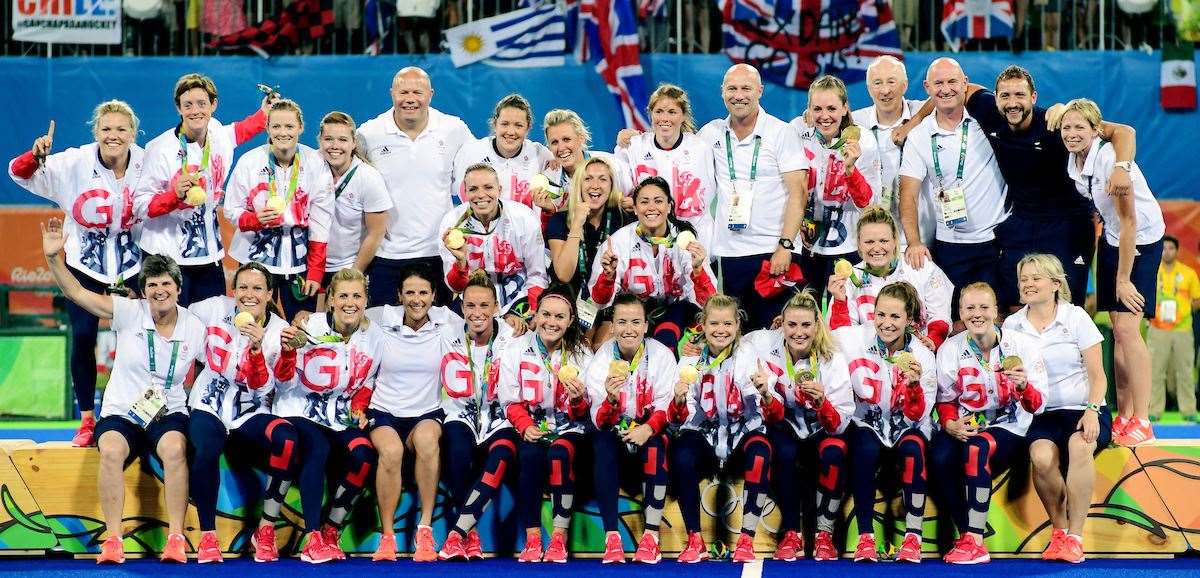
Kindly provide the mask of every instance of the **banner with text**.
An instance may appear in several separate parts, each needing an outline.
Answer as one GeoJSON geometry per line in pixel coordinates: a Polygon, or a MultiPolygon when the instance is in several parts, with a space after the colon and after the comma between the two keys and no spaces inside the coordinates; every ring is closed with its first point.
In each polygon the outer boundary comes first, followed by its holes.
{"type": "Polygon", "coordinates": [[[33,42],[79,44],[119,44],[121,40],[121,0],[13,0],[12,16],[14,40],[33,42]]]}

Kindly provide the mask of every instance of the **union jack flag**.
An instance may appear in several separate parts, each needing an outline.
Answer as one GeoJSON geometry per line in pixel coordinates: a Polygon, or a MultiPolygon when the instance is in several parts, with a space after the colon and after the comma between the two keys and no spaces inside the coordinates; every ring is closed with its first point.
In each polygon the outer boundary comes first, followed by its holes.
{"type": "Polygon", "coordinates": [[[587,61],[594,62],[596,70],[615,97],[624,119],[625,126],[644,131],[650,127],[645,111],[648,106],[646,87],[640,60],[640,50],[637,23],[631,0],[581,0],[580,16],[583,21],[582,56],[587,61]]]}
{"type": "Polygon", "coordinates": [[[964,40],[1010,37],[1013,31],[1014,17],[1010,0],[946,0],[943,10],[943,17],[940,28],[952,50],[958,52],[964,40]]]}
{"type": "Polygon", "coordinates": [[[866,68],[877,56],[888,55],[903,58],[898,36],[888,0],[815,0],[800,5],[800,10],[795,10],[790,0],[782,0],[774,7],[777,13],[782,9],[791,13],[788,19],[777,15],[768,19],[742,20],[724,18],[723,30],[725,52],[734,62],[750,64],[759,70],[764,79],[787,86],[804,89],[822,75],[834,75],[849,83],[865,79],[866,68]]]}
{"type": "Polygon", "coordinates": [[[776,16],[776,0],[715,0],[719,11],[724,21],[739,20],[770,19],[776,16]]]}

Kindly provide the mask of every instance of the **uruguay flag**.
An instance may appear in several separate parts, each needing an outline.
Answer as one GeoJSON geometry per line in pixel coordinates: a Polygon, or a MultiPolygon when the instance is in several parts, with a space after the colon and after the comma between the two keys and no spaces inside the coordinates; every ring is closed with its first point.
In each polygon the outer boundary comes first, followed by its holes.
{"type": "Polygon", "coordinates": [[[1013,31],[1014,17],[1010,0],[945,0],[941,28],[942,32],[952,50],[956,52],[961,49],[963,40],[1011,37],[1013,31]]]}
{"type": "Polygon", "coordinates": [[[566,38],[566,29],[563,15],[555,3],[545,3],[488,18],[474,21],[446,30],[445,34],[454,66],[460,67],[479,61],[495,66],[506,67],[536,67],[559,66],[565,64],[566,38]]]}

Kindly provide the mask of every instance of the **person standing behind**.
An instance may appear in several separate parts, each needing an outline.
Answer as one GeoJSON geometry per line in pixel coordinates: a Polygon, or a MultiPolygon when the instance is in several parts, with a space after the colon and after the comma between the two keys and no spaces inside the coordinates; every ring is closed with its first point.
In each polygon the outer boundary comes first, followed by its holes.
{"type": "MultiPolygon", "coordinates": [[[[398,305],[400,274],[408,265],[418,262],[425,263],[442,277],[442,263],[438,253],[441,232],[436,228],[444,214],[450,210],[454,159],[462,145],[474,139],[468,127],[460,118],[443,113],[429,106],[434,93],[429,74],[417,67],[405,67],[395,74],[390,88],[393,107],[358,128],[370,161],[384,177],[394,205],[390,212],[388,230],[368,273],[371,279],[369,306],[398,305]]],[[[451,294],[442,281],[435,285],[438,305],[447,303],[451,294]]]]}
{"type": "MultiPolygon", "coordinates": [[[[902,148],[893,142],[893,133],[908,121],[922,105],[923,101],[905,99],[908,83],[905,65],[893,56],[885,55],[875,59],[867,68],[867,90],[873,102],[871,106],[854,110],[851,114],[853,122],[871,133],[870,139],[864,134],[860,142],[863,156],[860,160],[874,160],[869,164],[862,164],[861,169],[876,195],[873,202],[886,208],[896,222],[900,222],[899,193],[899,170],[902,158],[902,148]]],[[[922,196],[918,204],[919,223],[922,236],[922,244],[928,245],[932,242],[936,225],[936,208],[931,198],[922,196]]],[[[899,241],[901,252],[908,246],[902,231],[899,241]]]]}
{"type": "Polygon", "coordinates": [[[334,205],[322,287],[327,286],[334,273],[346,267],[360,271],[366,270],[375,257],[389,224],[389,211],[394,206],[387,187],[378,170],[366,161],[364,152],[358,142],[355,121],[347,114],[337,110],[326,114],[320,124],[318,138],[321,154],[329,165],[334,181],[333,191],[334,205]]]}
{"type": "Polygon", "coordinates": [[[162,133],[147,145],[143,175],[135,190],[134,213],[146,219],[138,242],[144,254],[168,255],[178,264],[183,275],[178,303],[184,307],[207,298],[225,294],[227,285],[221,261],[224,251],[217,220],[217,210],[223,203],[225,181],[232,170],[234,149],[261,133],[266,127],[267,113],[279,94],[272,93],[263,98],[260,110],[239,122],[223,125],[212,117],[219,103],[216,86],[209,77],[194,73],[183,76],[177,81],[174,92],[176,109],[181,118],[180,124],[162,133]]]}
{"type": "Polygon", "coordinates": [[[767,282],[785,279],[795,282],[799,277],[795,241],[799,232],[807,199],[808,164],[797,131],[790,125],[763,110],[759,103],[764,91],[759,71],[746,64],[736,64],[728,69],[722,81],[722,98],[729,113],[729,117],[710,121],[700,132],[701,138],[714,149],[718,204],[714,219],[715,231],[712,252],[718,258],[724,293],[746,304],[749,319],[744,330],[749,331],[767,327],[778,314],[787,298],[780,290],[767,297],[755,290],[760,276],[767,282]]]}
{"type": "MultiPolygon", "coordinates": [[[[904,259],[915,268],[921,268],[927,259],[933,258],[956,288],[976,282],[986,282],[995,287],[1000,251],[993,230],[1007,218],[1006,185],[997,165],[995,156],[979,123],[966,114],[964,103],[967,79],[958,63],[951,58],[939,58],[930,65],[924,85],[936,109],[935,115],[922,121],[909,135],[904,147],[901,169],[901,219],[906,239],[910,240],[904,259]],[[919,238],[918,197],[922,195],[931,196],[938,207],[937,231],[931,247],[912,241],[919,238]]],[[[957,313],[957,294],[951,311],[957,313]]]]}
{"type": "Polygon", "coordinates": [[[1200,308],[1200,281],[1195,270],[1177,260],[1179,243],[1178,238],[1168,235],[1163,237],[1163,253],[1157,276],[1157,309],[1148,329],[1147,342],[1152,356],[1150,418],[1152,422],[1160,419],[1165,408],[1167,382],[1173,380],[1176,400],[1182,417],[1189,421],[1200,421],[1196,407],[1196,394],[1192,371],[1195,357],[1192,310],[1200,308]]]}

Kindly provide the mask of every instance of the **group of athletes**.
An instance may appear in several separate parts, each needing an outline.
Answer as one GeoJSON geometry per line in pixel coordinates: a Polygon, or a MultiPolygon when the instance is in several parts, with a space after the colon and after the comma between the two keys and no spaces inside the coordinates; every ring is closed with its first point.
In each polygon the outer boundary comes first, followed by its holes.
{"type": "Polygon", "coordinates": [[[100,448],[99,492],[107,531],[98,562],[122,562],[123,470],[134,457],[153,453],[163,464],[169,533],[161,559],[185,563],[184,513],[191,497],[203,532],[195,550],[200,563],[223,560],[215,525],[221,453],[262,466],[270,476],[252,549],[258,562],[279,559],[274,530],[285,494],[298,482],[305,530],[301,559],[315,563],[342,559],[340,531],[364,485],[373,478],[382,534],[374,560],[394,560],[402,465],[410,453],[421,510],[412,556],[419,561],[479,558],[483,550],[476,526],[508,477],[525,537],[520,562],[566,562],[577,476],[591,476],[606,535],[604,562],[627,561],[618,526],[619,489],[640,480],[646,525],[632,560],[653,564],[661,559],[658,531],[668,489],[678,501],[688,536],[678,561],[699,562],[710,556],[701,533],[699,481],[723,469],[743,478],[742,527],[731,559],[750,562],[757,525],[769,498],[783,513],[775,559],[836,559],[833,535],[848,490],[859,532],[854,560],[877,561],[881,547],[872,532],[876,487],[899,476],[907,529],[894,557],[919,563],[925,497],[931,494],[959,530],[948,563],[987,562],[983,539],[994,475],[1026,455],[1054,531],[1043,558],[1079,562],[1098,448],[1148,442],[1149,360],[1136,324],[1155,310],[1155,278],[1164,232],[1162,214],[1135,163],[1133,129],[1102,121],[1097,105],[1083,98],[1042,110],[1030,74],[1015,65],[1003,71],[992,90],[970,83],[954,59],[937,59],[926,72],[927,101],[906,100],[907,74],[901,61],[883,56],[867,70],[871,106],[852,111],[843,82],[828,76],[812,83],[807,110],[788,123],[760,107],[763,85],[755,68],[733,65],[719,88],[729,115],[697,128],[686,91],[664,83],[649,98],[650,132],[622,131],[613,152],[591,150],[587,125],[572,110],[552,110],[542,119],[545,145],[530,140],[534,111],[519,94],[501,98],[490,118],[491,135],[476,139],[462,120],[430,107],[434,86],[419,67],[400,70],[391,84],[392,108],[361,125],[336,110],[319,120],[316,150],[302,143],[306,125],[299,104],[269,93],[258,112],[230,125],[217,122],[218,89],[199,73],[180,77],[172,95],[181,120],[141,148],[137,115],[122,101],[101,102],[91,118],[96,142],[54,153],[54,124],[8,167],[13,180],[66,212],[42,225],[43,252],[68,303],[74,341],[71,370],[83,419],[74,443],[100,448]],[[1119,415],[1114,422],[1106,404],[1100,333],[1080,304],[1095,253],[1098,307],[1113,313],[1119,415]],[[117,354],[97,421],[93,412],[97,319],[111,319],[117,354]],[[438,549],[431,526],[439,483],[447,488],[450,529],[438,549]],[[234,229],[228,252],[239,264],[227,293],[219,215],[234,229]],[[548,489],[553,527],[544,548],[540,512],[548,489]],[[234,150],[266,129],[268,144],[234,154],[234,150]],[[806,547],[804,518],[816,520],[806,547]],[[1104,222],[1097,248],[1093,214],[1104,222]]]}

